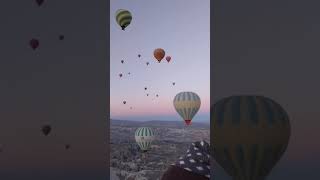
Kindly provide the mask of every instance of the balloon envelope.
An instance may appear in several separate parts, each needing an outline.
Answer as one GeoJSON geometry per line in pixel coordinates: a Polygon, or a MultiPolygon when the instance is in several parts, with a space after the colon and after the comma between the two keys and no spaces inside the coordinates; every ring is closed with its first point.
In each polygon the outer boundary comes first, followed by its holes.
{"type": "Polygon", "coordinates": [[[122,9],[118,9],[120,10],[117,10],[115,15],[116,19],[116,20],[118,24],[122,29],[123,30],[125,30],[126,27],[129,26],[132,20],[132,16],[130,12],[128,10],[122,9]]]}
{"type": "Polygon", "coordinates": [[[151,144],[154,140],[155,138],[155,134],[153,130],[151,128],[147,127],[139,127],[135,132],[135,139],[137,143],[142,151],[146,151],[150,149],[151,144]]]}
{"type": "Polygon", "coordinates": [[[212,117],[211,121],[214,146],[214,150],[213,155],[215,159],[226,171],[226,172],[236,180],[244,179],[245,180],[259,180],[264,179],[279,160],[285,151],[289,140],[290,130],[289,117],[283,108],[276,102],[268,98],[261,96],[232,96],[219,100],[211,109],[212,117]]]}
{"type": "Polygon", "coordinates": [[[36,39],[31,39],[29,43],[32,49],[34,49],[34,50],[38,48],[39,44],[39,41],[36,39]]]}
{"type": "Polygon", "coordinates": [[[154,56],[158,61],[159,62],[163,59],[165,55],[165,51],[161,48],[158,48],[154,50],[154,56]]]}
{"type": "Polygon", "coordinates": [[[45,136],[47,136],[51,131],[51,126],[49,125],[45,125],[42,127],[42,131],[45,136]]]}
{"type": "Polygon", "coordinates": [[[192,92],[179,92],[175,97],[173,101],[174,106],[177,112],[183,119],[187,125],[190,125],[193,118],[196,114],[200,108],[201,102],[200,98],[196,93],[192,92]]]}
{"type": "Polygon", "coordinates": [[[40,6],[43,4],[44,0],[36,0],[36,3],[40,6]]]}
{"type": "Polygon", "coordinates": [[[64,38],[64,35],[60,35],[59,38],[61,40],[65,39],[64,38]]]}
{"type": "Polygon", "coordinates": [[[171,57],[169,56],[167,56],[166,59],[169,63],[171,59],[171,57]]]}

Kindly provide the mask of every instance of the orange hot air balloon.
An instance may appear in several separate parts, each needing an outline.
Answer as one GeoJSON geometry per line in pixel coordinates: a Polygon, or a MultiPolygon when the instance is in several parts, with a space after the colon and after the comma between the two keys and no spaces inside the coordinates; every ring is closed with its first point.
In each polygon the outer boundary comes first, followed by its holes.
{"type": "Polygon", "coordinates": [[[159,64],[161,61],[165,56],[165,51],[163,49],[159,48],[158,48],[154,50],[154,57],[158,60],[159,64]]]}

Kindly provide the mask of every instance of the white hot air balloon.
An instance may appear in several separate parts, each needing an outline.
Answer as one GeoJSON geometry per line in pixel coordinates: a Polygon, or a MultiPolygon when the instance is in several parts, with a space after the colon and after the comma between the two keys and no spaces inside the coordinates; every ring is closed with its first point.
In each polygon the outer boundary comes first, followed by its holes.
{"type": "Polygon", "coordinates": [[[182,117],[186,124],[186,125],[190,125],[193,118],[199,110],[201,103],[200,97],[195,93],[193,92],[179,92],[175,97],[173,101],[174,106],[178,114],[182,117]]]}
{"type": "Polygon", "coordinates": [[[149,150],[152,142],[153,142],[155,138],[155,134],[153,130],[151,128],[147,127],[139,127],[135,132],[135,139],[140,148],[143,152],[145,152],[149,150]]]}

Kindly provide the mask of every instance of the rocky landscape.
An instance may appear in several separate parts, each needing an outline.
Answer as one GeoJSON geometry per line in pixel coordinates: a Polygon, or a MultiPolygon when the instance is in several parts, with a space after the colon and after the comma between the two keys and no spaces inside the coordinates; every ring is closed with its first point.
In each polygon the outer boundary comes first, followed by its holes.
{"type": "Polygon", "coordinates": [[[203,140],[210,142],[210,129],[209,124],[203,123],[198,123],[194,122],[191,126],[185,127],[183,123],[179,121],[176,122],[160,121],[136,122],[119,120],[111,120],[110,129],[111,127],[110,136],[110,146],[111,150],[110,157],[110,173],[111,171],[110,180],[159,180],[165,170],[181,156],[185,154],[188,148],[192,142],[203,140]],[[142,153],[135,141],[134,137],[134,133],[137,128],[143,126],[152,127],[156,134],[156,138],[148,152],[142,153]]]}

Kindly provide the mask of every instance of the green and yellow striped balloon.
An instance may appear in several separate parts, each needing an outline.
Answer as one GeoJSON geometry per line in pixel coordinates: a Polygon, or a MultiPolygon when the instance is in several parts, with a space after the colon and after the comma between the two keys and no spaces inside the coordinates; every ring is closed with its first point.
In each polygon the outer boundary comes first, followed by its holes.
{"type": "Polygon", "coordinates": [[[191,121],[198,111],[200,107],[201,103],[200,97],[195,93],[193,92],[179,92],[175,97],[173,101],[174,106],[177,112],[184,120],[186,124],[186,125],[190,125],[191,121]]]}
{"type": "Polygon", "coordinates": [[[124,29],[130,24],[132,20],[132,16],[130,12],[128,10],[122,9],[118,9],[120,10],[117,10],[115,15],[116,19],[116,20],[118,24],[122,29],[122,30],[126,30],[124,29]]]}
{"type": "Polygon", "coordinates": [[[151,145],[151,144],[155,138],[155,134],[153,130],[151,128],[147,127],[139,127],[135,132],[135,139],[141,150],[145,152],[149,150],[151,145]]]}
{"type": "Polygon", "coordinates": [[[212,130],[214,146],[214,150],[213,155],[217,162],[225,169],[228,174],[232,176],[234,180],[264,180],[271,170],[276,164],[284,153],[287,147],[290,135],[290,130],[289,117],[283,108],[276,102],[268,98],[261,96],[231,96],[220,100],[211,108],[212,118],[211,125],[213,126],[212,130]]]}

